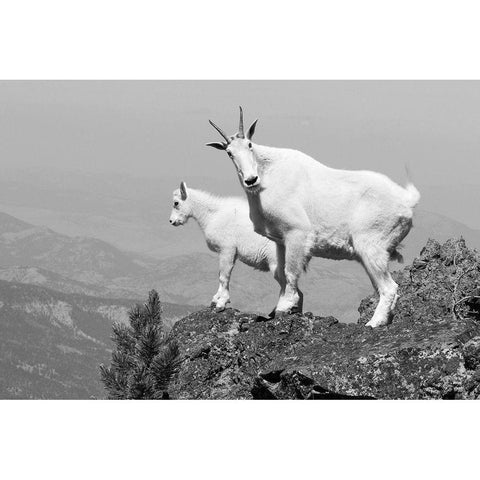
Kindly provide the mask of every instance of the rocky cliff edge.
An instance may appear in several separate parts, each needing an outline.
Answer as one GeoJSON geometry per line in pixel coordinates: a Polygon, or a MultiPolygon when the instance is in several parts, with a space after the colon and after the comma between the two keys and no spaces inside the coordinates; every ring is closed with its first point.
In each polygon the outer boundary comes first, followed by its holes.
{"type": "Polygon", "coordinates": [[[182,349],[183,362],[179,374],[171,386],[170,396],[179,399],[465,399],[480,398],[480,258],[476,251],[468,250],[464,240],[450,240],[442,245],[431,239],[412,264],[394,274],[400,295],[392,325],[375,329],[365,326],[375,307],[377,299],[374,295],[363,300],[359,308],[358,324],[345,324],[330,316],[321,317],[310,314],[283,315],[271,320],[232,309],[217,313],[208,308],[189,315],[176,324],[173,331],[182,349]]]}

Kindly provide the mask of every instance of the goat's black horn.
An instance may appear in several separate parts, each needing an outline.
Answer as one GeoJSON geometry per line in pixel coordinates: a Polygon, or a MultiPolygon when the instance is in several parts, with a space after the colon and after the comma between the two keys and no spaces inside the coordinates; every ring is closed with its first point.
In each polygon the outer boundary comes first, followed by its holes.
{"type": "Polygon", "coordinates": [[[231,140],[228,137],[215,123],[210,120],[209,119],[209,123],[219,132],[222,137],[226,140],[227,144],[229,144],[231,140]]]}
{"type": "Polygon", "coordinates": [[[244,138],[244,133],[243,116],[243,111],[241,106],[239,107],[240,111],[239,129],[238,137],[239,136],[240,138],[244,138]]]}

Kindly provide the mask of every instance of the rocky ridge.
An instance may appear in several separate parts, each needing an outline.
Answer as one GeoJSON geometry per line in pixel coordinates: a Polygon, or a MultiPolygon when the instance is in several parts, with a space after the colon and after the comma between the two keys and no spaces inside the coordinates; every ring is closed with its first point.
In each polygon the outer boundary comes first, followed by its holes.
{"type": "Polygon", "coordinates": [[[339,398],[370,399],[475,399],[480,397],[480,260],[477,252],[468,249],[463,239],[446,241],[443,245],[430,239],[414,262],[395,274],[400,296],[392,325],[375,329],[364,326],[378,301],[374,295],[362,300],[359,310],[360,317],[357,324],[345,324],[330,316],[321,317],[310,314],[282,315],[272,320],[231,309],[218,313],[206,308],[178,321],[173,330],[181,346],[184,360],[178,376],[171,386],[171,397],[185,399],[331,399],[339,398]]]}

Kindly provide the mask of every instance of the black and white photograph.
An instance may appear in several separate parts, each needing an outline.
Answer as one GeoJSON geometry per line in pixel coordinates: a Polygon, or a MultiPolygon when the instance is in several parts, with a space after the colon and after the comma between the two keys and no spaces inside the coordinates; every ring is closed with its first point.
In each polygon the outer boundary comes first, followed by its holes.
{"type": "Polygon", "coordinates": [[[133,478],[161,475],[176,478],[221,479],[326,477],[372,479],[473,477],[480,390],[480,74],[478,66],[478,8],[471,2],[352,2],[259,2],[181,1],[167,5],[152,1],[26,2],[0,4],[0,398],[1,450],[5,457],[5,478],[133,478]]]}
{"type": "Polygon", "coordinates": [[[3,170],[0,190],[1,398],[48,399],[472,399],[480,397],[480,264],[479,165],[480,82],[440,81],[4,81],[0,85],[3,170]]]}

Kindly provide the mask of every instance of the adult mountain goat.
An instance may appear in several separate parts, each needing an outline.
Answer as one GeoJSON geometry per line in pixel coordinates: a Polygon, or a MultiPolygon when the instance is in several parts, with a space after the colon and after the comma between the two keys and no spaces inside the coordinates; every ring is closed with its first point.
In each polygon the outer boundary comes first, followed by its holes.
{"type": "Polygon", "coordinates": [[[240,106],[240,121],[238,134],[228,136],[210,120],[211,125],[221,134],[225,141],[206,144],[227,152],[236,168],[239,180],[247,195],[250,217],[256,232],[276,242],[279,268],[283,267],[286,279],[286,289],[280,297],[276,308],[278,312],[301,310],[298,280],[301,273],[306,267],[312,256],[334,259],[360,260],[380,297],[372,319],[366,324],[375,327],[390,323],[397,298],[397,287],[388,270],[388,260],[401,258],[396,249],[411,229],[413,209],[420,199],[419,191],[409,182],[404,189],[382,174],[369,171],[352,171],[333,169],[296,150],[268,147],[255,144],[251,141],[258,120],[254,121],[245,135],[243,123],[243,113],[240,106]]]}
{"type": "MultiPolygon", "coordinates": [[[[173,192],[173,206],[170,218],[170,224],[177,226],[183,225],[192,217],[197,221],[205,237],[208,248],[219,254],[219,288],[212,300],[219,312],[230,302],[229,285],[232,270],[237,259],[249,266],[262,271],[270,271],[281,287],[280,296],[284,295],[285,283],[284,270],[277,268],[277,256],[275,243],[254,232],[253,225],[249,218],[249,207],[247,201],[243,198],[233,197],[227,198],[217,197],[205,192],[187,187],[185,182],[181,182],[180,188],[173,192]]],[[[300,291],[299,295],[303,297],[300,291]]]]}

